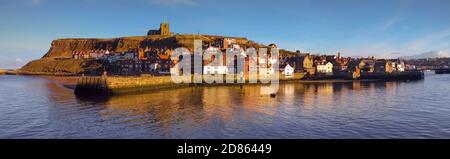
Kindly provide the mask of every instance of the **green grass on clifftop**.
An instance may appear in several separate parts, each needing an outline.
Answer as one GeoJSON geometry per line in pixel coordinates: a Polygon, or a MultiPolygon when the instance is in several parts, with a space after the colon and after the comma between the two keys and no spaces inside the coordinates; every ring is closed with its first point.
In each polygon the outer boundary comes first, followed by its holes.
{"type": "Polygon", "coordinates": [[[21,68],[20,67],[19,71],[24,72],[45,73],[61,73],[77,75],[85,72],[90,71],[96,70],[101,68],[101,65],[91,60],[86,60],[68,59],[58,60],[47,58],[42,58],[44,59],[35,60],[30,62],[21,68]]]}

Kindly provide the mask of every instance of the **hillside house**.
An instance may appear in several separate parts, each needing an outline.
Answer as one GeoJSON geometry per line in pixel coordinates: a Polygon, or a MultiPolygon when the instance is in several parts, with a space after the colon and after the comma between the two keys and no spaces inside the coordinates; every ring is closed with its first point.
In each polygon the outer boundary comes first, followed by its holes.
{"type": "Polygon", "coordinates": [[[294,67],[293,67],[288,64],[283,67],[284,68],[282,74],[283,72],[283,74],[286,78],[290,78],[294,76],[294,67]]]}
{"type": "Polygon", "coordinates": [[[394,68],[392,64],[394,64],[390,61],[386,60],[377,60],[375,63],[374,68],[374,72],[378,74],[382,74],[391,73],[394,71],[394,68]]]}
{"type": "Polygon", "coordinates": [[[323,63],[319,63],[316,65],[317,71],[317,73],[328,75],[333,75],[333,64],[330,62],[326,62],[328,63],[321,62],[323,63]]]}

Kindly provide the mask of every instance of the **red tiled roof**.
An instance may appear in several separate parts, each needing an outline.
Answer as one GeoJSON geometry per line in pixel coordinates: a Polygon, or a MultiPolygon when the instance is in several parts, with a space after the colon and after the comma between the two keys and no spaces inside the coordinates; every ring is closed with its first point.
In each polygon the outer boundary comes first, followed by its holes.
{"type": "Polygon", "coordinates": [[[158,55],[160,59],[164,60],[168,60],[169,59],[169,55],[158,55]]]}

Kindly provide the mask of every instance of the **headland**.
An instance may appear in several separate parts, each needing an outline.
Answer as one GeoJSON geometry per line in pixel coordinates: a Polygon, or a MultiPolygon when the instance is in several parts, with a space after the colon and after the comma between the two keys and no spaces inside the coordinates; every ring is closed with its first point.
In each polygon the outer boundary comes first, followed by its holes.
{"type": "Polygon", "coordinates": [[[202,77],[206,75],[220,76],[233,75],[242,78],[247,78],[251,70],[260,75],[268,75],[279,74],[279,82],[300,81],[308,82],[325,80],[330,81],[376,80],[420,80],[424,78],[423,72],[417,70],[415,66],[400,59],[379,59],[374,57],[360,58],[343,57],[340,52],[330,55],[322,55],[299,51],[292,51],[281,49],[275,44],[261,44],[243,37],[235,37],[215,35],[195,34],[182,34],[170,32],[170,24],[165,22],[160,24],[159,29],[152,29],[144,36],[135,36],[112,38],[78,38],[58,39],[53,41],[49,50],[41,59],[32,61],[21,68],[10,72],[15,74],[36,75],[81,76],[75,90],[76,94],[101,91],[109,93],[126,92],[130,90],[152,90],[197,85],[233,85],[228,83],[220,83],[207,84],[203,82],[194,84],[175,84],[171,79],[171,74],[181,74],[184,70],[178,66],[184,62],[182,57],[173,56],[177,48],[184,48],[190,54],[182,56],[190,56],[194,59],[198,56],[193,54],[198,48],[205,51],[200,55],[201,63],[201,71],[196,73],[200,73],[202,77]],[[278,56],[261,56],[261,49],[275,49],[279,52],[278,56]],[[226,64],[234,61],[226,58],[230,49],[240,52],[235,58],[234,64],[228,66],[226,64]],[[242,72],[236,72],[237,65],[236,59],[241,57],[244,61],[242,72]],[[257,50],[255,58],[247,52],[252,49],[257,50]],[[254,67],[248,64],[254,59],[258,65],[254,67]],[[202,42],[196,45],[194,41],[202,42]],[[222,61],[217,64],[213,61],[222,61]]]}

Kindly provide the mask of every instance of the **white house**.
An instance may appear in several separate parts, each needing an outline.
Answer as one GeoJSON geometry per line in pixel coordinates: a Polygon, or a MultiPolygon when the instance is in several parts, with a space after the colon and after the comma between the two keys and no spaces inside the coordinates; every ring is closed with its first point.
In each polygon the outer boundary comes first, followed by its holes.
{"type": "Polygon", "coordinates": [[[404,62],[403,61],[401,62],[395,63],[396,68],[395,69],[399,72],[404,72],[406,67],[404,62]]]}
{"type": "Polygon", "coordinates": [[[151,65],[150,63],[150,68],[152,71],[156,71],[159,67],[159,64],[157,63],[152,63],[151,65]]]}
{"type": "Polygon", "coordinates": [[[236,43],[236,40],[232,38],[225,38],[224,40],[224,44],[225,42],[227,46],[230,46],[236,43]]]}
{"type": "Polygon", "coordinates": [[[330,62],[329,62],[325,64],[318,64],[317,67],[317,71],[318,73],[322,73],[328,75],[332,75],[333,73],[333,64],[330,62]]]}
{"type": "Polygon", "coordinates": [[[215,74],[222,75],[227,74],[228,70],[227,66],[204,66],[203,69],[203,74],[211,74],[209,75],[215,74]]]}
{"type": "Polygon", "coordinates": [[[291,78],[294,74],[294,68],[288,64],[287,64],[284,69],[283,74],[284,74],[286,78],[291,78]]]}

